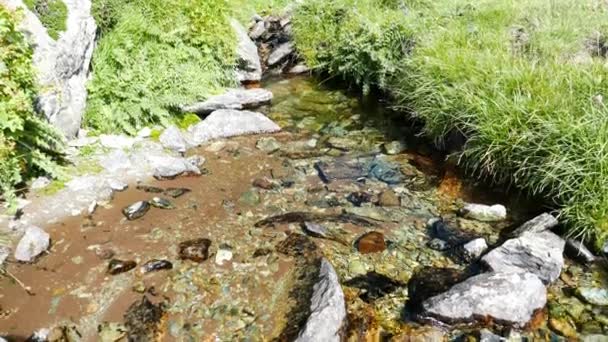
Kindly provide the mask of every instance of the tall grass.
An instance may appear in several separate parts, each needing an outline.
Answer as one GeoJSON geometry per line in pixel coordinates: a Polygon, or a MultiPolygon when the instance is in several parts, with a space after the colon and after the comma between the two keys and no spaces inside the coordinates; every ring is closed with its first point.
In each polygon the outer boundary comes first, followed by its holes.
{"type": "MultiPolygon", "coordinates": [[[[426,122],[425,133],[441,144],[450,133],[457,132],[468,138],[460,157],[462,162],[476,175],[501,184],[511,184],[530,193],[543,195],[561,209],[561,215],[573,233],[602,242],[608,238],[608,112],[603,97],[608,95],[606,47],[608,8],[605,2],[590,0],[461,0],[405,1],[402,8],[381,7],[379,0],[340,0],[350,14],[371,19],[360,26],[366,27],[384,19],[372,19],[383,11],[401,11],[399,22],[411,33],[411,51],[401,58],[396,68],[386,68],[388,81],[376,80],[378,85],[393,96],[397,107],[409,111],[426,122]]],[[[330,42],[326,49],[337,47],[346,42],[335,43],[324,39],[330,32],[317,33],[318,41],[305,25],[315,11],[320,16],[324,12],[322,1],[311,1],[300,13],[296,37],[306,50],[312,45],[307,39],[313,39],[317,45],[330,42]]],[[[343,66],[347,56],[331,59],[343,66]]],[[[358,73],[347,72],[347,76],[358,79],[358,73]]],[[[304,55],[315,64],[317,59],[304,55]]],[[[317,64],[331,71],[327,64],[317,64]]]]}

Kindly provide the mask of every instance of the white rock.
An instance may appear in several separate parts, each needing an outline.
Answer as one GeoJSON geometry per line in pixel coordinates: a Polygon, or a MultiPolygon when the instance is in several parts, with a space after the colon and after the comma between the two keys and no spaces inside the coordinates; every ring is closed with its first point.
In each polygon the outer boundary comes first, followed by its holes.
{"type": "Polygon", "coordinates": [[[307,66],[303,64],[299,64],[289,69],[288,72],[290,74],[301,74],[310,72],[310,68],[307,66]]]}
{"type": "Polygon", "coordinates": [[[108,182],[108,184],[112,190],[120,192],[125,190],[128,188],[128,184],[120,180],[116,179],[109,179],[108,182]]]}
{"type": "Polygon", "coordinates": [[[184,153],[187,149],[188,145],[180,129],[175,126],[170,126],[166,128],[159,138],[160,143],[166,148],[177,152],[184,153]]]}
{"type": "Polygon", "coordinates": [[[499,204],[490,206],[486,205],[478,204],[472,204],[470,203],[465,205],[461,212],[464,217],[472,219],[479,221],[487,222],[500,221],[505,220],[507,215],[507,211],[505,207],[499,204]]]}
{"type": "Polygon", "coordinates": [[[136,141],[134,138],[129,137],[122,135],[106,135],[104,134],[99,137],[101,145],[107,148],[116,149],[128,149],[132,148],[136,141]]]}
{"type": "Polygon", "coordinates": [[[50,242],[50,235],[37,226],[30,226],[26,228],[24,236],[22,237],[17,246],[14,255],[16,260],[24,262],[31,262],[39,255],[48,249],[50,242]]]}
{"type": "Polygon", "coordinates": [[[237,36],[238,43],[236,51],[238,60],[236,61],[239,68],[237,71],[237,78],[239,82],[260,82],[262,75],[262,69],[257,47],[251,39],[243,26],[236,20],[232,19],[230,23],[237,36]]]}
{"type": "Polygon", "coordinates": [[[232,260],[233,254],[232,248],[228,246],[222,245],[218,250],[215,257],[215,263],[218,265],[222,266],[226,262],[232,260]]]}
{"type": "Polygon", "coordinates": [[[111,173],[115,173],[121,170],[127,170],[133,168],[133,164],[129,156],[126,152],[121,149],[117,149],[104,156],[99,159],[99,164],[107,171],[111,173]]]}
{"type": "Polygon", "coordinates": [[[153,173],[154,177],[158,179],[171,179],[183,174],[200,174],[200,169],[187,159],[183,158],[164,156],[149,156],[148,161],[154,170],[153,173]]]}
{"type": "Polygon", "coordinates": [[[478,238],[473,240],[466,243],[461,247],[464,253],[466,258],[472,260],[479,258],[488,248],[485,238],[478,238]]]}
{"type": "Polygon", "coordinates": [[[51,180],[49,178],[45,177],[38,177],[33,181],[31,185],[31,189],[36,190],[38,190],[47,187],[51,182],[51,180]]]}
{"type": "Polygon", "coordinates": [[[193,140],[198,145],[216,139],[249,134],[270,133],[280,131],[280,127],[271,120],[262,114],[255,112],[231,110],[218,110],[209,115],[206,119],[190,128],[193,140]]]}
{"type": "Polygon", "coordinates": [[[205,101],[196,103],[182,108],[182,112],[192,112],[201,115],[205,115],[217,110],[224,109],[242,110],[243,109],[254,109],[263,105],[270,103],[273,97],[272,92],[260,88],[255,89],[231,89],[223,94],[211,97],[205,101]]]}
{"type": "Polygon", "coordinates": [[[137,134],[137,137],[144,138],[148,138],[151,136],[152,132],[151,128],[147,127],[143,127],[137,134]]]}

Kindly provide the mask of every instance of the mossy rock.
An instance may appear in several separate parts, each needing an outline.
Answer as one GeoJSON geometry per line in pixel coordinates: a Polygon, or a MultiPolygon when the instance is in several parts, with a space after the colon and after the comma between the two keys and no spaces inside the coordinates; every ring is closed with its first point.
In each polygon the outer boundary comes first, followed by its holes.
{"type": "Polygon", "coordinates": [[[68,9],[63,0],[24,0],[25,4],[32,12],[36,14],[47,31],[50,37],[56,40],[59,38],[60,33],[66,31],[67,27],[67,23],[68,9]]]}

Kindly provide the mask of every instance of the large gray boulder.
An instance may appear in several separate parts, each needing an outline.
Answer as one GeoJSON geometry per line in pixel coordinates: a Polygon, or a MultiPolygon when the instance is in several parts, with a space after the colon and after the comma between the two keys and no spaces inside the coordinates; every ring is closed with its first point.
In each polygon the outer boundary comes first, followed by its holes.
{"type": "Polygon", "coordinates": [[[254,109],[263,105],[270,103],[273,97],[273,93],[267,90],[258,88],[259,89],[232,89],[221,95],[214,96],[203,102],[196,103],[182,108],[182,112],[192,112],[201,115],[205,115],[221,109],[232,109],[236,110],[249,109],[254,109]]]}
{"type": "Polygon", "coordinates": [[[517,238],[508,240],[501,246],[488,253],[482,258],[482,262],[495,272],[529,272],[534,274],[546,284],[554,282],[560,275],[564,262],[563,253],[565,244],[564,240],[555,234],[549,231],[534,232],[532,231],[527,231],[517,238]]]}
{"type": "Polygon", "coordinates": [[[68,8],[67,30],[61,34],[58,40],[53,40],[36,15],[28,10],[22,0],[0,0],[0,3],[10,9],[23,8],[25,16],[20,25],[20,29],[26,36],[33,48],[33,60],[37,73],[41,91],[38,95],[37,108],[57,128],[68,138],[76,136],[81,123],[86,104],[87,92],[86,87],[94,45],[96,30],[96,25],[91,14],[91,0],[63,0],[68,8]]]}
{"type": "Polygon", "coordinates": [[[451,324],[472,322],[479,318],[490,318],[495,322],[523,327],[529,322],[535,311],[543,308],[546,303],[546,290],[544,285],[538,277],[531,273],[485,273],[471,278],[454,286],[446,292],[430,298],[423,302],[424,315],[451,324]]]}
{"type": "Polygon", "coordinates": [[[199,145],[211,140],[249,134],[271,133],[280,131],[280,127],[275,123],[264,115],[260,113],[248,111],[228,110],[216,110],[204,120],[197,124],[190,127],[189,130],[191,136],[191,140],[194,144],[199,145]]]}
{"type": "Polygon", "coordinates": [[[346,319],[346,312],[344,295],[339,282],[338,277],[333,267],[326,259],[322,259],[321,264],[318,282],[314,285],[311,303],[311,314],[296,340],[298,342],[310,342],[323,341],[330,342],[334,341],[339,342],[340,338],[339,332],[346,319]]]}
{"type": "Polygon", "coordinates": [[[257,47],[248,34],[245,28],[236,20],[232,19],[231,21],[231,25],[236,34],[238,42],[237,49],[237,78],[239,82],[245,83],[260,82],[262,75],[262,68],[257,47]]]}

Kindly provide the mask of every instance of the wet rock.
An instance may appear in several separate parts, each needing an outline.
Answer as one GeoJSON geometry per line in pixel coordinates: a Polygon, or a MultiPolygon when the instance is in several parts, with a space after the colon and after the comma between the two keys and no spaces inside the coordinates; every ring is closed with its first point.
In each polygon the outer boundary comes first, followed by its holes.
{"type": "Polygon", "coordinates": [[[585,287],[579,287],[576,292],[579,297],[586,302],[590,304],[602,306],[608,306],[608,289],[603,288],[585,287]]]}
{"type": "Polygon", "coordinates": [[[31,189],[36,190],[42,189],[48,186],[51,182],[51,181],[49,178],[45,177],[38,177],[33,181],[31,185],[31,189]]]}
{"type": "Polygon", "coordinates": [[[254,226],[259,228],[264,227],[269,227],[281,224],[297,223],[301,224],[305,222],[314,222],[316,223],[325,222],[350,223],[356,225],[366,227],[374,226],[377,224],[362,217],[355,215],[346,213],[340,214],[325,214],[306,212],[292,212],[289,213],[273,216],[257,222],[254,226]]]}
{"type": "Polygon", "coordinates": [[[97,257],[102,260],[108,260],[114,257],[115,253],[112,249],[110,249],[96,248],[94,252],[97,257]]]}
{"type": "Polygon", "coordinates": [[[273,153],[277,151],[281,148],[281,145],[275,138],[271,137],[263,137],[258,140],[256,144],[256,147],[261,150],[267,153],[273,153]]]}
{"type": "Polygon", "coordinates": [[[482,342],[506,342],[507,340],[499,335],[495,334],[491,331],[487,329],[482,329],[479,333],[479,341],[482,342]]]}
{"type": "Polygon", "coordinates": [[[150,207],[150,206],[149,202],[145,201],[140,201],[126,207],[122,210],[123,215],[129,220],[134,220],[138,219],[142,217],[149,211],[150,207]]]}
{"type": "Polygon", "coordinates": [[[143,265],[140,268],[140,273],[145,274],[157,271],[164,270],[169,270],[173,268],[173,264],[170,261],[166,260],[162,260],[154,259],[147,262],[143,265]]]}
{"type": "Polygon", "coordinates": [[[528,231],[523,233],[520,237],[508,240],[501,246],[491,251],[482,258],[482,262],[495,272],[529,272],[538,276],[545,284],[549,284],[553,282],[559,277],[562,268],[564,264],[563,253],[565,243],[563,239],[549,231],[533,232],[528,231]]]}
{"type": "Polygon", "coordinates": [[[211,140],[249,134],[271,133],[280,131],[281,129],[278,125],[264,115],[260,113],[248,111],[226,110],[216,110],[204,120],[190,128],[192,136],[193,142],[198,145],[211,140]]]}
{"type": "Polygon", "coordinates": [[[571,323],[564,319],[551,318],[549,321],[549,325],[553,330],[557,332],[564,337],[573,338],[577,337],[578,335],[576,331],[576,327],[571,324],[571,323]]]}
{"type": "Polygon", "coordinates": [[[370,163],[368,167],[369,171],[369,177],[384,182],[388,184],[397,184],[403,182],[403,175],[401,172],[399,167],[380,159],[376,158],[370,163]]]}
{"type": "Polygon", "coordinates": [[[461,209],[460,213],[463,217],[468,218],[479,221],[486,222],[490,222],[501,221],[506,219],[507,213],[506,208],[502,205],[497,204],[491,206],[479,204],[474,204],[468,203],[461,209]]]}
{"type": "Polygon", "coordinates": [[[470,278],[463,282],[456,285],[446,292],[428,299],[423,303],[424,315],[449,323],[464,323],[473,322],[480,317],[488,318],[494,321],[519,327],[524,327],[531,319],[536,310],[542,309],[546,303],[546,292],[545,287],[538,277],[530,273],[521,272],[519,273],[486,273],[470,278]]]}
{"type": "Polygon", "coordinates": [[[368,193],[364,192],[352,192],[354,193],[350,193],[347,197],[347,200],[354,205],[358,207],[360,207],[362,204],[371,202],[372,198],[372,195],[368,193]]]}
{"type": "Polygon", "coordinates": [[[36,258],[38,256],[49,248],[50,242],[50,235],[40,228],[36,226],[29,226],[25,229],[25,233],[17,245],[14,254],[15,259],[22,262],[33,262],[36,258]]]}
{"type": "Polygon", "coordinates": [[[273,250],[269,248],[259,248],[255,250],[252,256],[254,258],[256,258],[272,254],[273,250]]]}
{"type": "Polygon", "coordinates": [[[395,291],[399,288],[405,286],[405,285],[386,276],[375,272],[369,272],[365,274],[357,276],[343,283],[347,286],[357,288],[363,291],[359,296],[364,302],[370,303],[395,291]]]}
{"type": "Polygon", "coordinates": [[[183,195],[190,192],[192,190],[185,188],[167,188],[164,192],[164,194],[173,198],[177,198],[182,196],[183,195]]]}
{"type": "Polygon", "coordinates": [[[104,322],[98,326],[98,336],[100,342],[111,342],[122,341],[127,335],[127,329],[124,325],[120,323],[110,322],[104,322]]]}
{"type": "Polygon", "coordinates": [[[304,256],[304,257],[315,256],[317,251],[317,247],[315,243],[308,237],[304,235],[295,233],[288,233],[287,237],[276,245],[277,252],[293,257],[304,256]]]}
{"type": "Polygon", "coordinates": [[[288,69],[287,73],[290,74],[294,74],[294,75],[307,73],[310,72],[310,68],[307,65],[303,64],[298,64],[288,69]]]}
{"type": "Polygon", "coordinates": [[[264,177],[265,178],[257,178],[253,181],[252,185],[255,187],[266,190],[270,190],[274,189],[278,186],[277,185],[269,179],[264,177]]]}
{"type": "Polygon", "coordinates": [[[359,252],[363,254],[376,253],[384,251],[386,248],[386,243],[383,234],[378,232],[368,232],[359,238],[356,242],[356,246],[359,252]]]}
{"type": "Polygon", "coordinates": [[[254,109],[271,102],[273,95],[270,91],[260,88],[256,88],[252,89],[232,89],[221,95],[214,96],[203,102],[200,102],[183,108],[183,112],[192,112],[201,115],[206,115],[218,110],[235,110],[254,109]]]}
{"type": "Polygon", "coordinates": [[[407,145],[404,142],[400,141],[391,141],[393,142],[383,144],[383,150],[386,154],[391,155],[395,155],[399,154],[403,152],[407,149],[407,145]]]}
{"type": "Polygon", "coordinates": [[[362,178],[367,177],[368,173],[364,164],[355,160],[341,159],[337,159],[330,163],[319,162],[314,164],[315,169],[318,171],[319,176],[323,182],[328,183],[337,180],[356,180],[362,178]]]}
{"type": "Polygon", "coordinates": [[[544,213],[526,222],[522,225],[513,231],[509,236],[514,237],[519,236],[525,232],[539,232],[543,231],[548,230],[558,225],[558,222],[556,218],[550,214],[544,213]]]}
{"type": "Polygon", "coordinates": [[[305,222],[301,225],[306,233],[314,237],[325,238],[327,238],[329,233],[328,229],[324,226],[323,225],[312,222],[305,222]]]}
{"type": "Polygon", "coordinates": [[[346,312],[344,296],[336,273],[331,264],[324,257],[321,262],[321,266],[318,281],[314,286],[310,309],[311,313],[305,325],[300,332],[296,340],[299,342],[333,341],[340,342],[340,337],[339,333],[346,320],[346,312]]]}
{"type": "Polygon", "coordinates": [[[149,193],[162,193],[164,190],[162,188],[140,184],[136,186],[136,189],[142,191],[149,193]]]}
{"type": "Polygon", "coordinates": [[[120,180],[116,179],[110,179],[109,181],[108,179],[108,184],[113,191],[116,191],[121,192],[127,189],[128,188],[128,184],[120,180]]]}
{"type": "Polygon", "coordinates": [[[391,341],[398,342],[441,342],[448,341],[447,336],[446,338],[447,333],[439,327],[429,326],[423,326],[413,329],[408,329],[408,331],[402,334],[398,335],[391,339],[391,341]]]}
{"type": "Polygon", "coordinates": [[[459,230],[451,227],[446,224],[442,219],[438,218],[434,218],[428,221],[427,226],[429,229],[432,237],[445,241],[449,247],[454,247],[460,245],[477,238],[477,236],[459,230]]]}
{"type": "Polygon", "coordinates": [[[128,331],[128,341],[161,341],[163,332],[162,326],[166,316],[164,305],[160,304],[155,305],[144,295],[143,298],[132,304],[127,310],[124,316],[124,323],[128,331]]]}
{"type": "Polygon", "coordinates": [[[164,198],[158,197],[153,197],[150,201],[149,203],[154,207],[162,209],[175,209],[175,207],[172,202],[164,198]]]}
{"type": "Polygon", "coordinates": [[[462,256],[465,260],[470,262],[479,258],[488,248],[485,238],[479,238],[468,242],[464,244],[460,247],[460,251],[462,256]]]}
{"type": "Polygon", "coordinates": [[[397,207],[401,205],[400,200],[400,199],[396,193],[392,190],[384,190],[379,196],[377,204],[380,206],[387,207],[397,207]]]}
{"type": "Polygon", "coordinates": [[[149,156],[148,160],[153,169],[153,177],[159,180],[172,179],[182,175],[200,175],[201,173],[199,166],[193,165],[192,161],[185,158],[181,158],[164,156],[149,156]]]}
{"type": "Polygon", "coordinates": [[[426,267],[416,271],[408,283],[408,293],[409,297],[408,306],[417,311],[425,300],[432,297],[447,291],[454,285],[463,281],[470,275],[462,270],[451,268],[442,268],[426,267]]]}
{"type": "Polygon", "coordinates": [[[227,262],[231,261],[233,257],[233,249],[230,245],[224,244],[220,244],[220,245],[216,254],[215,259],[215,263],[220,266],[222,266],[227,262]]]}
{"type": "Polygon", "coordinates": [[[236,51],[237,57],[237,80],[242,83],[260,82],[262,75],[262,68],[257,47],[248,34],[244,27],[236,20],[232,19],[230,23],[236,34],[238,43],[236,51]]]}
{"type": "Polygon", "coordinates": [[[268,58],[267,63],[268,66],[271,67],[275,66],[280,63],[286,60],[294,51],[293,43],[287,42],[276,47],[271,53],[268,58]]]}
{"type": "Polygon", "coordinates": [[[108,266],[107,273],[111,275],[115,275],[127,272],[133,269],[137,266],[136,262],[131,260],[125,261],[117,259],[113,259],[109,262],[108,266]]]}
{"type": "Polygon", "coordinates": [[[451,248],[451,246],[445,241],[438,238],[434,238],[427,243],[428,247],[434,250],[439,251],[445,251],[451,248]]]}
{"type": "Polygon", "coordinates": [[[197,262],[202,262],[208,259],[209,255],[209,249],[212,243],[210,239],[202,238],[198,239],[186,241],[179,244],[179,255],[181,259],[194,261],[197,262]]]}
{"type": "Polygon", "coordinates": [[[565,251],[567,255],[571,258],[583,263],[593,263],[596,259],[595,255],[585,246],[583,242],[570,238],[566,240],[565,251]]]}
{"type": "Polygon", "coordinates": [[[159,140],[162,146],[170,150],[178,152],[183,153],[187,150],[188,146],[186,140],[182,134],[181,130],[175,126],[170,126],[165,129],[161,135],[160,134],[159,140]]]}

